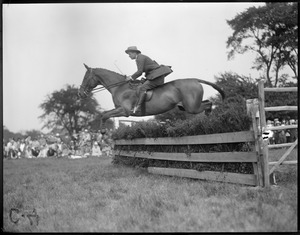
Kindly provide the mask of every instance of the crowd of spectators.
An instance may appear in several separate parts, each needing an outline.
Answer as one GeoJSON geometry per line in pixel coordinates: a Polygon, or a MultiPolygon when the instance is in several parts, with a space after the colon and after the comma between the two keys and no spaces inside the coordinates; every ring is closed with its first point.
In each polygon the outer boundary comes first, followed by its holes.
{"type": "MultiPolygon", "coordinates": [[[[289,143],[294,142],[297,138],[298,137],[297,128],[292,128],[294,129],[274,130],[275,131],[269,130],[264,133],[264,134],[268,139],[269,144],[278,144],[289,143]]],[[[273,119],[275,120],[267,120],[267,127],[278,126],[292,125],[296,125],[298,124],[298,120],[292,119],[288,120],[284,120],[284,119],[281,121],[280,122],[278,118],[273,119]]]]}
{"type": "Polygon", "coordinates": [[[98,156],[96,157],[105,156],[112,157],[112,146],[113,142],[111,136],[113,131],[109,130],[104,134],[101,134],[100,131],[95,133],[91,132],[86,129],[84,129],[78,133],[74,132],[72,136],[69,141],[63,141],[59,134],[53,135],[41,135],[37,138],[31,138],[31,136],[27,136],[26,138],[18,138],[16,141],[14,138],[10,138],[6,144],[3,140],[4,159],[5,158],[17,159],[22,158],[35,158],[56,157],[81,158],[91,156],[98,156]]]}

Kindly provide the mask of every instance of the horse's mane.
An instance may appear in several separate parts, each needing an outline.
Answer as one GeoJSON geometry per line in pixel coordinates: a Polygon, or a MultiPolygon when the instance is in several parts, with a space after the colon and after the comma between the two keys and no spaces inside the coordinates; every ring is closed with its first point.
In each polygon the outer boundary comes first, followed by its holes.
{"type": "Polygon", "coordinates": [[[107,69],[101,68],[96,68],[94,69],[100,70],[104,72],[116,75],[123,77],[125,76],[118,73],[107,69]]]}

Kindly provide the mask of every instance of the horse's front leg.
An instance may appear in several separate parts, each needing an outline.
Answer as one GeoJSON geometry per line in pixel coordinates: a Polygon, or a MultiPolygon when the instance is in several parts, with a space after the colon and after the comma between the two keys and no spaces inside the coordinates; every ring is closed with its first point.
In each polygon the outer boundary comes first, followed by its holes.
{"type": "Polygon", "coordinates": [[[118,108],[107,111],[104,112],[101,119],[101,132],[102,134],[106,132],[105,128],[105,124],[106,120],[107,120],[112,117],[119,117],[124,116],[128,117],[129,116],[128,112],[125,111],[122,107],[118,107],[118,108]]]}

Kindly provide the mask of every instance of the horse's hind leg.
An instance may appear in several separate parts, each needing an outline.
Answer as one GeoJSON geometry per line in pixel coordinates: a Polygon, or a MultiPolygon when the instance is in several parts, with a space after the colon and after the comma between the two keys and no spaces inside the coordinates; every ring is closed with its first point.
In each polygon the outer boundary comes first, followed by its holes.
{"type": "Polygon", "coordinates": [[[205,115],[208,116],[212,111],[212,102],[211,102],[207,100],[208,101],[204,103],[203,101],[201,105],[205,106],[204,107],[205,115]]]}
{"type": "Polygon", "coordinates": [[[203,109],[203,112],[204,110],[206,116],[208,116],[212,111],[212,102],[208,100],[203,100],[205,101],[202,101],[201,105],[201,109],[203,109]]]}
{"type": "MultiPolygon", "coordinates": [[[[209,101],[209,100],[205,100],[201,102],[201,104],[200,109],[196,110],[199,111],[196,113],[200,113],[204,111],[206,112],[204,113],[208,116],[211,113],[212,109],[212,102],[209,101]]],[[[183,102],[181,102],[177,104],[177,107],[180,109],[178,110],[185,111],[186,111],[182,103],[183,102]]]]}
{"type": "Polygon", "coordinates": [[[207,115],[207,116],[211,113],[212,109],[212,102],[208,100],[205,100],[200,103],[199,100],[196,102],[183,102],[183,107],[186,111],[187,112],[193,114],[198,114],[203,112],[204,111],[205,111],[205,115],[207,115]]]}

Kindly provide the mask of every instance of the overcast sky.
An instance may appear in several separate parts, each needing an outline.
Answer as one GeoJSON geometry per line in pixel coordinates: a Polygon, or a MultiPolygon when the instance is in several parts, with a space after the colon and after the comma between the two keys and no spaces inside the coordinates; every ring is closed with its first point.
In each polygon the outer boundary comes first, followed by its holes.
{"type": "MultiPolygon", "coordinates": [[[[174,72],[166,78],[166,82],[181,78],[195,77],[214,82],[216,77],[222,73],[231,71],[246,76],[258,77],[260,75],[254,70],[250,70],[255,55],[248,54],[236,56],[234,60],[227,61],[227,53],[226,42],[232,31],[226,22],[250,7],[264,5],[264,3],[232,3],[112,3],[76,4],[3,4],[3,123],[9,130],[15,132],[42,128],[42,121],[37,117],[43,114],[39,106],[45,100],[46,96],[57,90],[64,88],[66,84],[74,85],[78,87],[81,83],[86,70],[83,63],[91,67],[99,67],[118,72],[117,65],[124,74],[131,75],[136,71],[135,61],[131,60],[124,51],[129,46],[137,46],[142,53],[162,64],[171,65],[174,72]]],[[[111,96],[108,91],[96,93],[95,97],[103,110],[108,110],[114,107],[111,96]]],[[[216,94],[215,90],[204,84],[204,99],[216,94]]]]}

